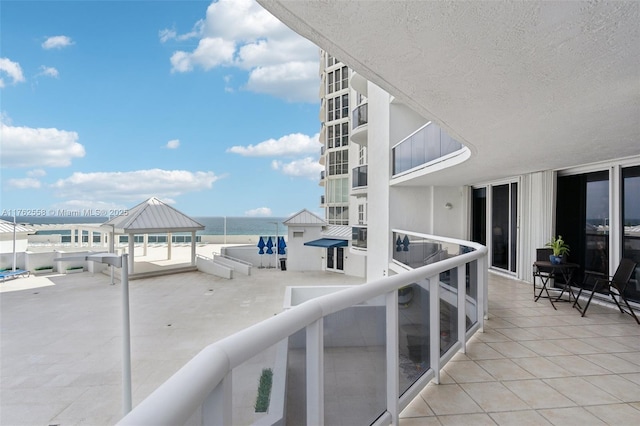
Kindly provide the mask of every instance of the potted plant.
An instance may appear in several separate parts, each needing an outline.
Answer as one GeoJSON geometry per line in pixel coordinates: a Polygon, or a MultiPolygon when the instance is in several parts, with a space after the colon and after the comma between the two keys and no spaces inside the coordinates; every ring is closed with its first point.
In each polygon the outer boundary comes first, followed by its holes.
{"type": "Polygon", "coordinates": [[[53,272],[54,267],[49,265],[45,266],[42,266],[35,268],[35,273],[38,274],[50,273],[53,272]]]}
{"type": "Polygon", "coordinates": [[[554,264],[558,264],[562,262],[563,256],[569,253],[570,249],[563,239],[561,235],[559,235],[546,244],[546,247],[553,249],[553,255],[550,256],[550,261],[554,264]]]}
{"type": "Polygon", "coordinates": [[[82,266],[74,266],[70,267],[67,267],[65,272],[68,274],[79,273],[84,271],[84,267],[82,266]]]}

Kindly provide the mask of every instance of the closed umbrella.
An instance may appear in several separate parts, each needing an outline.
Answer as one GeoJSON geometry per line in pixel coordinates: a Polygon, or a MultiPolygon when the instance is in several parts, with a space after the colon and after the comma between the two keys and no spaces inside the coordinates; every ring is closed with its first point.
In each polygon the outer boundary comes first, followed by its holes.
{"type": "Polygon", "coordinates": [[[278,254],[281,255],[285,255],[286,253],[285,248],[286,250],[286,243],[284,237],[279,237],[278,246],[278,254]]]}
{"type": "Polygon", "coordinates": [[[258,254],[260,255],[261,263],[260,268],[262,268],[262,255],[264,255],[264,249],[266,245],[262,236],[260,236],[257,246],[259,249],[258,254]]]}
{"type": "MultiPolygon", "coordinates": [[[[267,249],[265,253],[270,255],[274,254],[273,248],[274,246],[272,239],[272,237],[268,237],[268,239],[266,245],[267,249]]],[[[271,266],[271,258],[269,258],[269,269],[271,266]]]]}

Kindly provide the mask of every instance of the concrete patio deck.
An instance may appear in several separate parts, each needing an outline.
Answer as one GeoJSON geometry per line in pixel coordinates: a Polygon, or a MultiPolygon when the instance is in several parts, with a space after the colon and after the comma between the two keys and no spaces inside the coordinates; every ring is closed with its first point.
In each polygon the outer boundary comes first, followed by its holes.
{"type": "MultiPolygon", "coordinates": [[[[496,424],[500,425],[549,424],[559,425],[582,424],[636,425],[640,419],[640,328],[630,317],[600,306],[592,306],[584,319],[565,302],[555,312],[547,300],[533,301],[531,285],[490,273],[489,288],[490,320],[486,322],[485,332],[472,338],[466,354],[458,354],[446,368],[441,385],[429,385],[401,415],[401,425],[496,424]]],[[[108,275],[86,273],[24,278],[2,284],[0,297],[1,343],[0,425],[113,425],[121,416],[120,284],[111,287],[108,275]]],[[[131,314],[133,401],[136,405],[206,345],[281,311],[285,287],[292,285],[349,285],[363,282],[340,274],[308,273],[255,268],[251,276],[227,280],[196,272],[131,281],[131,314]]]]}

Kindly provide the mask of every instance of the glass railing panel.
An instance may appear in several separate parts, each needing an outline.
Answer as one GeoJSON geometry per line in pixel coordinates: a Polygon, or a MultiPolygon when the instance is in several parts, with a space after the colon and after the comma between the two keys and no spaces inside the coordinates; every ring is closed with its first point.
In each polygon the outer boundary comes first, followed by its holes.
{"type": "Polygon", "coordinates": [[[352,188],[366,187],[368,183],[368,165],[365,165],[354,168],[352,172],[352,188]]]}
{"type": "Polygon", "coordinates": [[[453,243],[433,240],[414,235],[398,233],[394,232],[393,236],[395,244],[393,255],[393,259],[414,269],[423,266],[458,255],[473,249],[453,243]]]}
{"type": "Polygon", "coordinates": [[[467,331],[476,324],[477,324],[480,313],[478,310],[478,287],[477,260],[469,263],[465,265],[466,273],[466,300],[465,305],[466,329],[467,331]]]}
{"type": "Polygon", "coordinates": [[[386,316],[383,296],[364,304],[358,305],[329,315],[324,318],[324,351],[325,409],[324,416],[325,424],[334,424],[357,425],[372,424],[386,409],[386,316]]]}
{"type": "MultiPolygon", "coordinates": [[[[276,377],[285,373],[286,364],[286,351],[278,351],[279,344],[274,345],[233,369],[232,376],[232,418],[233,424],[252,424],[271,413],[281,412],[284,408],[284,402],[285,390],[283,386],[278,389],[276,377]],[[284,360],[277,357],[285,357],[284,360]]],[[[286,340],[280,344],[286,345],[286,340]]]]}
{"type": "Polygon", "coordinates": [[[432,123],[429,123],[402,141],[392,148],[393,166],[393,174],[396,175],[420,166],[424,164],[438,160],[440,158],[453,153],[462,149],[463,145],[444,132],[440,127],[432,123]]]}
{"type": "Polygon", "coordinates": [[[368,104],[364,103],[353,110],[352,119],[352,130],[360,126],[368,123],[368,104]]]}
{"type": "Polygon", "coordinates": [[[286,384],[287,382],[286,403],[286,408],[285,417],[288,424],[298,425],[302,425],[306,424],[306,409],[307,405],[306,394],[307,383],[306,376],[306,358],[307,354],[306,347],[306,329],[302,329],[289,337],[288,342],[287,371],[286,384]]]}
{"type": "Polygon", "coordinates": [[[400,395],[404,394],[430,367],[430,326],[429,281],[426,279],[402,288],[398,290],[398,314],[399,328],[398,332],[399,350],[399,359],[398,374],[400,395]]]}
{"type": "Polygon", "coordinates": [[[367,249],[367,227],[352,227],[352,247],[367,249]]]}
{"type": "Polygon", "coordinates": [[[440,281],[440,355],[445,354],[458,340],[458,290],[457,267],[441,273],[439,277],[440,281]]]}

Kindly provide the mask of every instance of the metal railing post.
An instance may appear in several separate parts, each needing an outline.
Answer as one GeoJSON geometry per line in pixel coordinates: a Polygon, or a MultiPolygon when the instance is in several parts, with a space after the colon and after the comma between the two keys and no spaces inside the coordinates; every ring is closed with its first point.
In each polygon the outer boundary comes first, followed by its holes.
{"type": "Polygon", "coordinates": [[[439,384],[440,382],[440,346],[441,342],[440,333],[440,284],[439,275],[428,277],[429,285],[429,301],[430,323],[430,364],[434,374],[434,383],[439,384]]]}
{"type": "Polygon", "coordinates": [[[307,382],[306,386],[307,390],[307,425],[316,425],[320,426],[324,424],[324,358],[323,317],[306,327],[306,378],[307,382]]]}
{"type": "Polygon", "coordinates": [[[457,287],[458,319],[458,340],[461,344],[461,352],[466,354],[466,295],[467,297],[466,288],[466,264],[457,267],[457,287]]]}

